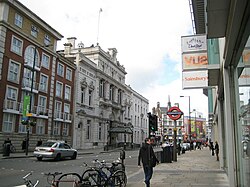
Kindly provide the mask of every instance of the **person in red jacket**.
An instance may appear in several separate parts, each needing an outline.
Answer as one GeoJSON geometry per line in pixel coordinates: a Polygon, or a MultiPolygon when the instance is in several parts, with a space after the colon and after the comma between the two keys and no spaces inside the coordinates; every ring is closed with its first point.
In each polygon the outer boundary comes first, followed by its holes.
{"type": "Polygon", "coordinates": [[[156,157],[151,144],[152,142],[150,138],[146,138],[145,141],[145,142],[142,146],[139,151],[138,162],[138,166],[141,166],[141,162],[142,162],[144,171],[145,179],[145,181],[144,181],[147,187],[150,187],[150,181],[152,177],[153,173],[153,167],[155,167],[156,163],[159,163],[158,159],[156,157]]]}

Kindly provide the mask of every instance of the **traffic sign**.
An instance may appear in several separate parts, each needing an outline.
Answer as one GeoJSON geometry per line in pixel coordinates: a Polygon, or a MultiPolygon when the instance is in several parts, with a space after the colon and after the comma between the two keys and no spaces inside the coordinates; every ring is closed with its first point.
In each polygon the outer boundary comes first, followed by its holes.
{"type": "Polygon", "coordinates": [[[174,106],[172,107],[168,110],[167,115],[171,118],[169,119],[176,120],[180,119],[183,114],[183,113],[178,107],[174,106]]]}

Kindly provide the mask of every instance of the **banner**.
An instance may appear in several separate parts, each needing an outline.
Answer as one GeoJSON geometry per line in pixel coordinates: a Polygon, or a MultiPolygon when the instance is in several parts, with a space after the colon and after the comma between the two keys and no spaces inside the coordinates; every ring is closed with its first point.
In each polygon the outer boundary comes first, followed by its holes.
{"type": "Polygon", "coordinates": [[[23,117],[27,117],[27,113],[29,112],[30,101],[30,97],[31,96],[27,95],[25,96],[24,97],[23,106],[23,110],[22,114],[23,112],[23,117]]]}

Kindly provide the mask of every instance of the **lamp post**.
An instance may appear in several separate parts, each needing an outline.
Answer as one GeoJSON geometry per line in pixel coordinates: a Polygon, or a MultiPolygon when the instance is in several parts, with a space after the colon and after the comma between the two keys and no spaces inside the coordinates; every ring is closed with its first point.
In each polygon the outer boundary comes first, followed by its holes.
{"type": "Polygon", "coordinates": [[[27,135],[26,138],[25,154],[28,155],[29,139],[30,123],[31,123],[30,119],[32,106],[31,107],[32,103],[32,98],[33,88],[34,82],[33,84],[34,78],[34,72],[36,60],[36,55],[37,55],[36,51],[37,49],[38,48],[34,47],[34,56],[32,68],[31,83],[31,87],[29,97],[30,95],[29,102],[29,109],[28,122],[26,126],[27,135]]]}
{"type": "Polygon", "coordinates": [[[189,106],[189,110],[188,121],[188,132],[189,140],[191,143],[191,118],[190,113],[191,115],[190,106],[190,96],[179,96],[182,97],[188,97],[189,106]]]}
{"type": "Polygon", "coordinates": [[[195,115],[194,122],[195,131],[196,139],[197,141],[197,133],[196,120],[196,109],[193,109],[192,113],[193,111],[195,115]]]}

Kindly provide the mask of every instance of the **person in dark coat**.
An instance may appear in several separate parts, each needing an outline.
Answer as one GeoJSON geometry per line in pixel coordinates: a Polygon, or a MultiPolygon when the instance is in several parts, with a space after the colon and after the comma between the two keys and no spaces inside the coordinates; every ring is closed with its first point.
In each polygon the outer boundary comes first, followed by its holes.
{"type": "Polygon", "coordinates": [[[215,143],[215,150],[217,161],[219,161],[219,146],[217,140],[215,143]]]}
{"type": "Polygon", "coordinates": [[[141,162],[142,162],[144,171],[145,179],[145,181],[144,181],[147,187],[150,187],[150,181],[152,177],[153,173],[153,167],[155,166],[154,162],[157,163],[159,163],[158,159],[156,158],[155,154],[151,145],[152,142],[150,138],[146,138],[145,141],[145,142],[142,146],[139,151],[138,162],[138,166],[141,166],[141,162]]]}

